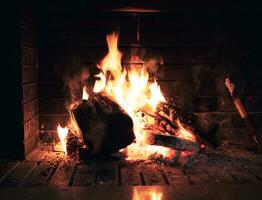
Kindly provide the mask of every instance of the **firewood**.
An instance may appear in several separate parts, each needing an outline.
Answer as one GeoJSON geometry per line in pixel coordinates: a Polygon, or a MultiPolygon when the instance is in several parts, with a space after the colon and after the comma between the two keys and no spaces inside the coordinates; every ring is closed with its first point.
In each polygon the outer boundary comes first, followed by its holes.
{"type": "Polygon", "coordinates": [[[133,124],[132,120],[128,114],[111,98],[102,93],[96,94],[94,93],[90,95],[88,100],[84,100],[73,112],[74,117],[82,133],[84,142],[87,147],[89,155],[93,157],[102,156],[107,156],[123,148],[132,143],[135,138],[133,130],[133,124]]]}
{"type": "Polygon", "coordinates": [[[162,146],[171,148],[176,150],[183,151],[192,151],[197,152],[200,150],[200,146],[198,142],[193,142],[185,139],[179,138],[172,136],[163,135],[159,134],[151,134],[149,138],[148,139],[148,144],[162,146]]]}
{"type": "Polygon", "coordinates": [[[209,144],[214,147],[218,147],[218,139],[217,134],[219,126],[216,122],[214,122],[206,120],[195,114],[191,114],[183,112],[183,110],[179,107],[175,105],[174,105],[171,100],[171,103],[167,102],[162,102],[159,106],[156,112],[156,120],[159,124],[160,123],[162,122],[158,120],[160,118],[165,120],[166,123],[167,121],[166,129],[171,135],[175,135],[178,130],[179,130],[177,122],[178,119],[180,121],[182,126],[188,130],[192,130],[191,131],[196,137],[199,143],[209,144]]]}

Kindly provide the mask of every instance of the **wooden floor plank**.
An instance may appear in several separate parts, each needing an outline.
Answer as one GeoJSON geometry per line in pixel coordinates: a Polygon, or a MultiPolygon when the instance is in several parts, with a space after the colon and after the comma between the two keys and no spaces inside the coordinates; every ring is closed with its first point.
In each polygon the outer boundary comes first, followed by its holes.
{"type": "Polygon", "coordinates": [[[47,184],[48,182],[48,181],[53,174],[58,165],[62,159],[63,155],[62,153],[50,152],[43,158],[44,159],[40,162],[38,162],[36,168],[30,173],[22,186],[23,187],[29,187],[42,186],[47,184]]]}
{"type": "Polygon", "coordinates": [[[75,177],[74,176],[73,184],[71,185],[76,186],[94,186],[96,182],[96,170],[97,164],[93,162],[89,162],[87,163],[78,165],[75,177]]]}
{"type": "Polygon", "coordinates": [[[97,166],[96,179],[97,185],[110,186],[117,185],[117,178],[118,174],[117,166],[117,162],[111,161],[99,161],[97,166]]]}

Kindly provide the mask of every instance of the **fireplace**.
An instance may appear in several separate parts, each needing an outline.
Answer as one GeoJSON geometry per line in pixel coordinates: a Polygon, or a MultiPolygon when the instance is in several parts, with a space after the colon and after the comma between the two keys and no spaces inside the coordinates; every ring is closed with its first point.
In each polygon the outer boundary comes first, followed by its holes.
{"type": "MultiPolygon", "coordinates": [[[[122,62],[129,62],[132,54],[142,57],[143,61],[148,62],[153,59],[150,73],[154,74],[164,96],[173,98],[187,112],[196,113],[206,119],[214,121],[220,124],[221,143],[228,143],[244,148],[246,141],[243,124],[235,109],[224,85],[225,77],[230,73],[237,82],[239,92],[245,105],[255,121],[259,125],[260,115],[259,111],[260,93],[260,86],[258,58],[259,51],[257,43],[256,28],[244,20],[237,14],[230,16],[227,12],[211,14],[200,10],[198,14],[189,12],[181,13],[167,9],[165,3],[159,5],[152,4],[151,9],[147,8],[137,11],[120,5],[114,6],[105,5],[106,9],[94,4],[95,10],[87,12],[81,9],[81,3],[74,5],[76,10],[69,9],[69,5],[50,4],[44,3],[37,5],[28,2],[26,6],[22,6],[21,17],[19,28],[21,32],[21,58],[23,78],[23,99],[25,155],[34,147],[38,140],[46,142],[52,142],[57,132],[57,123],[65,124],[69,117],[66,105],[70,98],[66,82],[71,76],[78,74],[84,69],[88,69],[93,76],[98,70],[96,66],[107,53],[106,35],[114,31],[119,31],[119,48],[123,55],[122,62]],[[46,10],[40,10],[41,5],[46,10]]],[[[139,8],[145,8],[142,4],[139,8]]]]}
{"type": "MultiPolygon", "coordinates": [[[[261,183],[261,155],[251,148],[250,140],[261,133],[261,95],[260,36],[257,23],[260,14],[248,12],[243,6],[237,8],[225,1],[221,1],[214,6],[207,2],[199,4],[185,5],[182,2],[170,7],[167,1],[131,1],[88,3],[70,1],[62,2],[58,0],[54,2],[44,2],[24,1],[7,3],[7,38],[4,47],[8,48],[11,56],[6,59],[6,63],[16,69],[12,83],[14,93],[11,99],[3,103],[11,108],[9,118],[16,116],[15,121],[5,123],[13,130],[1,140],[1,158],[16,158],[24,161],[10,161],[6,172],[0,180],[0,186],[11,186],[20,187],[50,185],[62,188],[70,186],[86,186],[101,185],[105,186],[126,185],[194,185],[210,183],[261,183]],[[69,109],[71,105],[82,98],[83,88],[88,96],[83,99],[93,103],[99,99],[105,101],[104,97],[93,95],[96,81],[105,79],[115,81],[116,77],[112,78],[97,76],[102,70],[105,76],[107,70],[114,76],[114,69],[104,69],[103,60],[108,53],[107,39],[114,38],[122,55],[121,63],[123,67],[137,66],[139,73],[148,73],[148,89],[156,83],[162,91],[158,101],[165,101],[166,105],[172,104],[173,108],[180,109],[178,121],[173,122],[174,126],[190,132],[186,127],[191,127],[196,131],[193,135],[203,138],[203,134],[197,134],[205,126],[217,128],[203,132],[216,135],[211,140],[204,137],[205,142],[188,139],[183,135],[181,141],[174,136],[170,145],[170,138],[165,135],[167,140],[162,140],[163,135],[157,137],[158,145],[177,150],[177,143],[184,142],[189,146],[185,150],[198,149],[198,154],[176,153],[166,159],[164,152],[157,156],[153,153],[144,157],[132,158],[124,149],[129,143],[121,147],[122,150],[112,157],[93,159],[66,155],[62,152],[69,150],[62,148],[58,133],[58,126],[70,128],[68,124],[72,118],[72,112],[79,126],[78,114],[69,109]],[[231,95],[224,83],[229,74],[237,90],[238,96],[231,95]],[[187,123],[192,116],[200,120],[198,124],[187,123]],[[245,107],[244,114],[238,111],[241,104],[245,107]],[[147,72],[140,71],[145,65],[147,72]],[[253,135],[249,135],[250,128],[253,135]],[[251,124],[249,118],[255,125],[251,124]]],[[[128,110],[111,90],[111,94],[117,102],[124,110],[130,117],[128,110]]],[[[139,107],[144,115],[153,115],[144,106],[139,107]]],[[[87,145],[86,143],[74,152],[78,155],[86,152],[82,147],[87,145]]],[[[103,91],[109,93],[109,83],[103,91]]],[[[165,120],[172,124],[170,119],[162,115],[165,120]]],[[[145,148],[139,152],[145,155],[145,148]]],[[[139,195],[139,189],[132,194],[139,195]]],[[[116,123],[124,123],[117,118],[116,123]]],[[[110,146],[118,142],[114,140],[110,146]]],[[[162,199],[156,195],[154,199],[162,199]]],[[[136,134],[136,141],[140,140],[136,134]]],[[[129,81],[128,86],[133,85],[129,81]]]]}

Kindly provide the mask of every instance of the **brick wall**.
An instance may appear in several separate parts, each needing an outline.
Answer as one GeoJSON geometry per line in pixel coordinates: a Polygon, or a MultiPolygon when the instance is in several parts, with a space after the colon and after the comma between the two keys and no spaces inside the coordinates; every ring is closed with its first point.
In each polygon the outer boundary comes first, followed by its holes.
{"type": "Polygon", "coordinates": [[[20,44],[21,50],[21,58],[22,76],[23,98],[22,105],[23,111],[24,141],[25,155],[29,153],[36,145],[38,141],[39,135],[38,105],[38,53],[36,35],[33,19],[31,12],[26,4],[21,4],[20,11],[21,16],[20,20],[21,40],[20,44]]]}
{"type": "MultiPolygon", "coordinates": [[[[224,12],[213,10],[201,10],[197,12],[192,7],[191,10],[179,9],[173,12],[155,13],[145,13],[140,16],[141,44],[140,48],[148,49],[146,57],[163,55],[164,65],[158,75],[159,82],[165,96],[170,96],[176,98],[179,104],[183,105],[185,109],[191,112],[195,112],[204,117],[219,122],[221,126],[221,137],[224,141],[229,140],[229,144],[241,145],[246,142],[243,126],[224,87],[224,78],[229,73],[235,77],[240,88],[240,93],[248,110],[260,125],[262,117],[262,108],[260,104],[262,96],[261,85],[261,73],[259,43],[260,30],[257,24],[258,16],[253,13],[241,13],[229,9],[224,12]]],[[[120,28],[120,39],[119,43],[121,51],[125,54],[130,53],[130,44],[136,44],[136,20],[134,16],[129,14],[106,12],[99,12],[95,13],[78,8],[81,13],[74,10],[64,11],[59,7],[51,6],[52,10],[38,15],[39,51],[39,124],[47,132],[54,133],[58,122],[65,122],[68,116],[64,105],[66,92],[62,79],[65,72],[79,69],[83,66],[92,66],[100,61],[107,52],[105,35],[114,29],[120,28]]]]}

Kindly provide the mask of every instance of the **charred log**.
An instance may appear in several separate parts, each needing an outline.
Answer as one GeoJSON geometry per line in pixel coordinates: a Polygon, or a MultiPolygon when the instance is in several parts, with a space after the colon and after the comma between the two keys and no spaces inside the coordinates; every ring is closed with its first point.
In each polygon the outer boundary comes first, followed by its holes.
{"type": "Polygon", "coordinates": [[[102,93],[96,94],[94,93],[90,95],[89,100],[84,100],[73,112],[74,117],[82,133],[84,142],[88,149],[87,154],[91,157],[95,157],[106,156],[111,154],[123,148],[132,143],[135,138],[133,130],[133,124],[132,120],[129,116],[114,100],[102,93]]]}
{"type": "Polygon", "coordinates": [[[198,142],[193,142],[185,139],[179,138],[172,136],[163,135],[159,134],[152,134],[148,139],[148,143],[152,145],[156,145],[161,146],[172,148],[172,149],[180,151],[190,151],[197,152],[200,150],[200,146],[198,142]]]}

